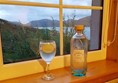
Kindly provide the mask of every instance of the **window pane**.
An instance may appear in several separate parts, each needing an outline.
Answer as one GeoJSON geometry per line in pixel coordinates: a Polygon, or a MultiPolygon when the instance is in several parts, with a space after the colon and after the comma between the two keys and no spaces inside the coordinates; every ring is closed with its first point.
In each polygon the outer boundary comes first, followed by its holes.
{"type": "Polygon", "coordinates": [[[102,6],[103,0],[73,0],[75,1],[71,0],[63,0],[63,4],[71,5],[75,5],[88,6],[102,6]]]}
{"type": "Polygon", "coordinates": [[[13,1],[18,1],[31,2],[37,2],[44,3],[48,3],[59,4],[59,0],[10,0],[13,1]]]}
{"type": "Polygon", "coordinates": [[[57,49],[56,55],[59,55],[60,51],[59,40],[59,11],[57,8],[53,8],[37,7],[22,6],[10,5],[0,5],[0,28],[2,39],[2,45],[3,55],[4,63],[9,63],[16,62],[20,61],[33,59],[38,58],[40,58],[40,56],[38,56],[39,45],[39,41],[42,39],[52,39],[56,41],[57,49]]]}
{"type": "Polygon", "coordinates": [[[89,50],[96,50],[100,49],[101,41],[101,35],[100,37],[101,29],[101,24],[102,24],[101,22],[102,18],[101,20],[102,14],[101,16],[101,11],[97,10],[92,10],[78,9],[74,10],[76,9],[66,9],[62,10],[64,11],[63,15],[64,33],[64,54],[70,54],[70,41],[72,37],[75,33],[74,28],[73,30],[74,25],[82,24],[85,25],[84,33],[89,41],[89,50]]]}

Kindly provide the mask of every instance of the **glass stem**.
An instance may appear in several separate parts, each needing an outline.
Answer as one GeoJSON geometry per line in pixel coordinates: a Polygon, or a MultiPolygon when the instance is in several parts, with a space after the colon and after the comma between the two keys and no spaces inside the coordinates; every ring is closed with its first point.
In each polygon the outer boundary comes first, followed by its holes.
{"type": "Polygon", "coordinates": [[[47,64],[46,69],[46,74],[49,75],[49,68],[50,64],[47,64]]]}

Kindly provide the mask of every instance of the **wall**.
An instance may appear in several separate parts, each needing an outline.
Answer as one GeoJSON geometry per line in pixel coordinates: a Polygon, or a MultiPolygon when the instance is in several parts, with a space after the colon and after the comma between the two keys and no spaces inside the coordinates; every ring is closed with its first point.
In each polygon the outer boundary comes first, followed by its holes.
{"type": "Polygon", "coordinates": [[[118,0],[111,0],[110,9],[111,10],[110,14],[111,12],[110,17],[109,23],[108,36],[108,44],[107,55],[107,59],[113,60],[118,62],[118,20],[117,22],[118,18],[117,16],[118,14],[117,10],[118,6],[117,8],[118,2],[118,0]],[[109,41],[112,41],[114,36],[115,36],[114,34],[115,32],[115,25],[116,25],[116,37],[114,42],[110,44],[109,41]]]}

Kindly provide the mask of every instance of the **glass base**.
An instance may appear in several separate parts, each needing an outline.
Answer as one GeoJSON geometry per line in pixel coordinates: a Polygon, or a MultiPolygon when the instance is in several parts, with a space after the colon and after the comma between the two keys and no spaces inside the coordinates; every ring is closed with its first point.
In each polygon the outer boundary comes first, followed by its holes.
{"type": "Polygon", "coordinates": [[[41,78],[44,80],[53,80],[55,77],[51,74],[46,74],[41,78]]]}
{"type": "Polygon", "coordinates": [[[81,77],[87,75],[85,74],[79,73],[81,74],[72,73],[73,76],[81,77]]]}
{"type": "Polygon", "coordinates": [[[86,75],[86,71],[84,70],[73,70],[72,73],[73,76],[76,76],[81,77],[86,75]]]}

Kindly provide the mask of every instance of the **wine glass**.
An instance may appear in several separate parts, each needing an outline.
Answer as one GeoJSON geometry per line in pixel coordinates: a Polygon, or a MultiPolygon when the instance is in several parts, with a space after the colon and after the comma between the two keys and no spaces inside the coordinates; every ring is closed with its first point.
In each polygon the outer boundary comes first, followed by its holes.
{"type": "Polygon", "coordinates": [[[49,66],[51,62],[55,55],[56,51],[56,45],[54,40],[43,40],[39,42],[41,43],[40,44],[39,49],[40,55],[42,58],[46,63],[46,68],[44,76],[43,75],[42,79],[47,80],[51,80],[55,78],[49,71],[49,66]]]}

